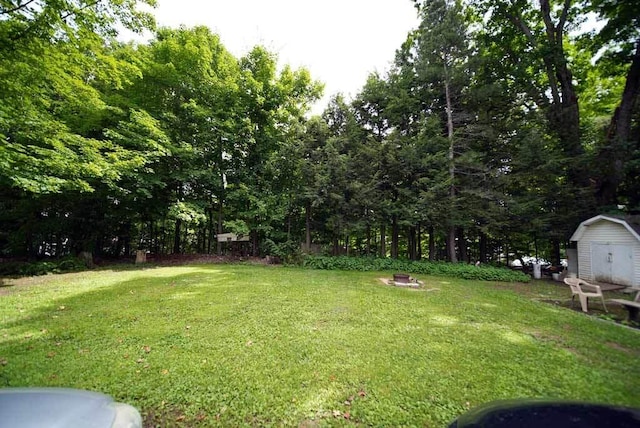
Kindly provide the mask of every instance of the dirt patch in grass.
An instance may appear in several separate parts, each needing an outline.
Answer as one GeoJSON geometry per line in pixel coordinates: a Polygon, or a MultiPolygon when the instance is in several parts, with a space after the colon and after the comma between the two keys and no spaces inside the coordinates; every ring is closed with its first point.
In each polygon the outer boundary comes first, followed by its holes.
{"type": "Polygon", "coordinates": [[[625,347],[617,343],[613,342],[606,342],[605,345],[610,348],[621,351],[629,355],[631,355],[640,356],[640,351],[638,351],[631,349],[625,347]]]}
{"type": "Polygon", "coordinates": [[[13,286],[16,284],[12,284],[2,283],[0,286],[0,296],[7,295],[11,293],[13,286]]]}
{"type": "Polygon", "coordinates": [[[399,285],[394,284],[392,279],[388,278],[379,278],[377,279],[385,285],[416,291],[429,292],[436,291],[440,291],[440,288],[429,288],[425,285],[423,281],[418,281],[418,283],[410,283],[399,285]]]}
{"type": "Polygon", "coordinates": [[[14,291],[18,285],[21,288],[34,286],[42,284],[44,276],[29,276],[31,277],[9,278],[0,278],[0,296],[4,295],[8,295],[14,292],[14,291]]]}
{"type": "Polygon", "coordinates": [[[628,321],[628,313],[622,306],[613,304],[607,304],[607,311],[605,311],[601,303],[597,301],[593,302],[593,305],[589,302],[588,313],[584,313],[581,308],[579,302],[573,302],[569,299],[539,299],[539,301],[557,306],[577,312],[585,315],[599,318],[603,320],[607,320],[633,328],[640,329],[640,323],[628,321]]]}
{"type": "Polygon", "coordinates": [[[146,257],[148,262],[164,266],[169,266],[189,264],[200,264],[204,263],[211,264],[250,263],[248,264],[265,265],[269,264],[266,258],[233,256],[222,256],[207,254],[183,254],[161,255],[155,255],[151,254],[146,257]]]}
{"type": "Polygon", "coordinates": [[[539,280],[533,280],[528,283],[523,283],[513,282],[509,283],[501,282],[491,283],[492,287],[499,290],[509,290],[525,296],[533,296],[538,297],[542,294],[549,296],[558,297],[570,296],[570,292],[568,286],[556,281],[544,279],[539,280]]]}

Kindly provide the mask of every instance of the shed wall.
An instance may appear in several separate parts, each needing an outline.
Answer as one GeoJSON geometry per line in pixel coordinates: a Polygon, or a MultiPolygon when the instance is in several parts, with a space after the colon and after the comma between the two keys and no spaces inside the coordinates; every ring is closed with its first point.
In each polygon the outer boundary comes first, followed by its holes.
{"type": "Polygon", "coordinates": [[[588,226],[578,244],[578,276],[586,280],[595,280],[592,271],[591,249],[592,249],[591,243],[628,245],[633,247],[633,254],[634,276],[632,280],[632,285],[636,286],[640,286],[640,243],[623,225],[609,221],[603,220],[588,226]]]}

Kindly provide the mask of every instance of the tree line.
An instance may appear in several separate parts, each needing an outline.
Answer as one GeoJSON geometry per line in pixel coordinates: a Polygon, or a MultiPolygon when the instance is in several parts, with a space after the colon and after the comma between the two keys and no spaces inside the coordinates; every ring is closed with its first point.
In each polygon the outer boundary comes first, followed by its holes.
{"type": "Polygon", "coordinates": [[[154,28],[153,16],[137,8],[155,1],[12,0],[0,2],[0,251],[4,257],[46,257],[90,252],[99,257],[130,255],[137,248],[158,254],[230,252],[215,236],[226,231],[251,237],[242,250],[248,254],[288,256],[301,250],[398,258],[487,262],[536,253],[558,262],[572,232],[581,221],[599,212],[632,213],[640,208],[640,151],[638,94],[640,90],[640,6],[620,1],[432,0],[414,1],[421,22],[398,48],[389,71],[371,74],[353,100],[336,94],[321,116],[308,117],[309,106],[321,96],[322,86],[307,70],[278,65],[277,56],[259,45],[239,59],[226,50],[218,36],[205,27],[158,28],[148,44],[118,43],[115,28],[124,27],[136,31],[154,28]]]}

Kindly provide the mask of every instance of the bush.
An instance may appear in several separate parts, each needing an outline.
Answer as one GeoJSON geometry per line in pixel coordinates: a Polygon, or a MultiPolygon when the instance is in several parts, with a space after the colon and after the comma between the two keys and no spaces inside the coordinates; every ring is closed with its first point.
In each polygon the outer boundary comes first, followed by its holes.
{"type": "Polygon", "coordinates": [[[262,247],[266,255],[274,256],[287,263],[301,263],[301,254],[299,244],[293,241],[288,241],[277,243],[270,239],[266,239],[263,244],[262,247]]]}
{"type": "Polygon", "coordinates": [[[23,261],[9,261],[0,263],[0,276],[33,276],[44,275],[50,273],[57,273],[82,270],[87,268],[85,261],[74,257],[33,262],[23,261]]]}
{"type": "Polygon", "coordinates": [[[314,269],[335,270],[370,271],[390,271],[460,278],[467,279],[490,281],[517,282],[529,282],[530,277],[518,271],[513,271],[509,269],[490,266],[478,266],[461,263],[414,261],[395,259],[365,257],[361,258],[341,256],[337,257],[317,256],[309,255],[304,258],[303,266],[314,269]]]}

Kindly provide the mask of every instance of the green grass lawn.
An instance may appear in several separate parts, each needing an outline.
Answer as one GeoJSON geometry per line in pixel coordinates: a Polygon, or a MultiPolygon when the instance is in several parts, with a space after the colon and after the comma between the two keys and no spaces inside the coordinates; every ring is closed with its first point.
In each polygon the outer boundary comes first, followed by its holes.
{"type": "Polygon", "coordinates": [[[640,407],[640,332],[604,321],[539,300],[570,299],[568,288],[547,284],[502,284],[424,277],[426,291],[384,286],[378,279],[391,273],[338,272],[241,265],[194,265],[140,269],[104,270],[6,281],[0,292],[0,386],[61,386],[100,391],[139,408],[148,426],[262,426],[387,425],[443,426],[470,408],[493,400],[529,397],[573,399],[640,407]]]}

